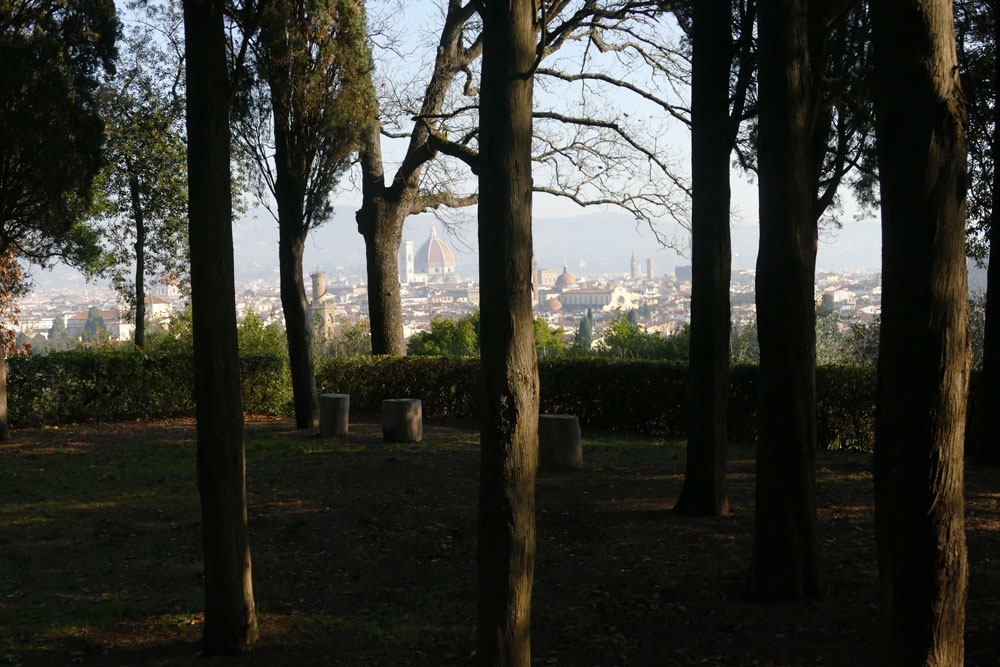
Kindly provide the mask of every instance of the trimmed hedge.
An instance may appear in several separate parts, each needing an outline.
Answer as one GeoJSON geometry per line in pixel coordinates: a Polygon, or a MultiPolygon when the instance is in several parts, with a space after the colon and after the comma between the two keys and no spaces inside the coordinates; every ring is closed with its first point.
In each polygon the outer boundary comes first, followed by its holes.
{"type": "MultiPolygon", "coordinates": [[[[96,420],[107,421],[156,416],[193,415],[193,361],[190,355],[147,355],[135,349],[87,348],[34,357],[9,358],[8,389],[9,418],[13,426],[18,427],[96,420]]],[[[244,411],[254,414],[286,414],[290,411],[291,398],[287,364],[283,358],[266,355],[246,355],[241,358],[244,411]]]]}
{"type": "MultiPolygon", "coordinates": [[[[17,357],[9,360],[8,401],[10,421],[16,427],[96,420],[118,420],[157,416],[193,415],[193,359],[188,355],[148,355],[133,349],[86,348],[35,357],[17,357]]],[[[674,439],[685,439],[688,401],[687,366],[679,363],[582,359],[564,359],[539,362],[542,413],[576,414],[585,428],[632,432],[674,439]]],[[[479,419],[479,360],[429,357],[358,357],[326,360],[317,366],[317,388],[322,392],[350,393],[354,414],[379,415],[383,398],[420,397],[425,418],[479,419]]],[[[817,437],[820,448],[871,451],[874,441],[876,374],[873,368],[822,367],[817,369],[817,437]]],[[[243,407],[250,414],[292,414],[290,380],[285,357],[263,354],[241,356],[243,407]]],[[[735,365],[731,370],[728,430],[730,441],[753,442],[757,437],[757,366],[735,365]]],[[[967,439],[970,452],[976,441],[978,372],[971,377],[967,439]]]]}
{"type": "MultiPolygon", "coordinates": [[[[686,439],[688,394],[686,365],[672,362],[615,361],[600,359],[564,359],[539,362],[541,413],[576,414],[584,427],[615,431],[626,431],[677,439],[686,439]]],[[[353,359],[332,359],[317,367],[317,386],[321,392],[350,393],[352,411],[377,416],[384,398],[421,397],[425,418],[478,419],[479,360],[424,357],[369,357],[353,359]]],[[[875,370],[870,368],[824,367],[817,369],[817,437],[820,448],[871,450],[874,440],[875,370]]],[[[728,430],[730,441],[755,441],[757,437],[757,385],[759,374],[757,366],[735,365],[731,370],[728,430]]]]}

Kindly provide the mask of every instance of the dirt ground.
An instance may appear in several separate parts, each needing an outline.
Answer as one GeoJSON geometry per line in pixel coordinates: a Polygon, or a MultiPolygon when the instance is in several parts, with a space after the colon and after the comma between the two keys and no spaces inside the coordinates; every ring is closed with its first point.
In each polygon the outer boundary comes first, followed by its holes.
{"type": "MultiPolygon", "coordinates": [[[[539,476],[537,486],[537,552],[532,615],[532,645],[534,664],[575,666],[656,665],[858,666],[874,664],[877,610],[870,456],[823,452],[816,467],[825,597],[812,604],[752,604],[741,599],[750,550],[753,513],[753,449],[733,445],[729,470],[732,515],[713,519],[687,519],[669,511],[680,490],[685,458],[682,445],[585,432],[584,470],[539,476]]],[[[254,652],[244,657],[200,662],[223,665],[465,665],[474,664],[476,509],[479,440],[474,425],[426,423],[423,444],[388,447],[375,423],[353,424],[349,437],[322,439],[314,432],[297,432],[289,420],[254,418],[247,427],[249,511],[254,587],[262,639],[254,652]]],[[[200,550],[193,424],[189,419],[121,424],[97,424],[18,432],[0,455],[0,665],[180,666],[197,660],[202,619],[200,550]]],[[[967,472],[967,525],[971,583],[967,611],[967,666],[1000,666],[1000,471],[970,467],[967,472]]]]}

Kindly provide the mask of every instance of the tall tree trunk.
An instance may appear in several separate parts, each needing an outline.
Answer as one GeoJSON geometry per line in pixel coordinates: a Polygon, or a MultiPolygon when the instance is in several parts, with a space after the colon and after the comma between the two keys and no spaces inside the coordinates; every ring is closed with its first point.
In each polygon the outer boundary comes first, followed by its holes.
{"type": "Polygon", "coordinates": [[[0,356],[0,441],[6,441],[10,440],[11,436],[8,417],[7,396],[7,387],[8,365],[5,353],[0,356]]]}
{"type": "Polygon", "coordinates": [[[229,100],[225,36],[222,0],[184,0],[185,48],[187,67],[187,110],[191,292],[193,316],[195,397],[197,421],[198,483],[201,499],[205,581],[205,621],[203,633],[204,655],[233,655],[250,649],[257,638],[247,523],[243,423],[237,343],[231,210],[229,100]]]}
{"type": "Polygon", "coordinates": [[[365,226],[364,238],[366,249],[370,327],[373,354],[402,356],[407,352],[404,341],[398,258],[398,253],[402,238],[403,221],[407,214],[399,211],[397,206],[375,200],[370,207],[365,206],[357,212],[359,224],[365,226]]]}
{"type": "Polygon", "coordinates": [[[280,292],[288,347],[296,424],[297,428],[314,428],[318,426],[318,398],[316,390],[312,352],[312,328],[309,320],[302,266],[304,247],[309,229],[303,218],[307,173],[296,173],[295,165],[290,164],[287,147],[288,135],[284,129],[287,125],[287,115],[275,104],[275,197],[278,209],[279,231],[279,262],[280,292]]]}
{"type": "Polygon", "coordinates": [[[994,166],[992,185],[992,208],[989,233],[989,256],[987,272],[987,286],[985,310],[985,326],[983,346],[983,370],[979,395],[980,441],[976,452],[977,462],[993,465],[1000,465],[1000,45],[1000,21],[1000,2],[993,0],[991,6],[994,34],[994,71],[993,86],[994,104],[992,160],[994,166]]]}
{"type": "Polygon", "coordinates": [[[729,103],[732,30],[732,9],[730,0],[712,0],[694,3],[692,46],[692,172],[693,194],[692,227],[692,280],[689,379],[691,401],[685,481],[675,509],[686,514],[711,516],[725,514],[728,510],[725,482],[729,362],[731,242],[729,224],[730,188],[729,184],[730,128],[729,103]]]}
{"type": "Polygon", "coordinates": [[[536,51],[531,0],[502,0],[483,4],[482,13],[484,43],[480,113],[480,176],[479,231],[481,298],[481,367],[483,376],[478,557],[478,660],[481,665],[524,666],[530,665],[530,606],[535,548],[534,485],[537,465],[538,377],[531,307],[531,266],[532,252],[531,209],[532,67],[536,51]]]}
{"type": "Polygon", "coordinates": [[[146,232],[139,185],[138,175],[133,173],[130,177],[130,193],[133,216],[136,227],[136,240],[134,245],[136,256],[135,291],[134,317],[135,323],[134,345],[138,348],[144,347],[145,339],[145,289],[144,284],[145,262],[145,242],[146,232]]]}
{"type": "Polygon", "coordinates": [[[308,316],[308,310],[302,271],[302,262],[306,233],[297,234],[287,227],[279,227],[279,263],[280,289],[289,355],[294,407],[297,428],[314,428],[318,426],[318,398],[315,383],[311,341],[312,331],[308,316]]]}
{"type": "Polygon", "coordinates": [[[963,498],[963,444],[969,371],[968,304],[964,248],[965,194],[967,185],[964,102],[959,83],[952,6],[948,0],[888,0],[872,4],[876,71],[876,126],[881,190],[883,237],[883,290],[876,421],[875,470],[875,501],[880,589],[880,665],[963,665],[964,606],[968,587],[963,498]]]}
{"type": "Polygon", "coordinates": [[[814,196],[809,149],[811,122],[807,36],[807,0],[769,0],[759,4],[759,195],[760,237],[756,279],[756,297],[760,354],[760,395],[754,535],[748,593],[752,599],[774,601],[819,597],[820,593],[814,469],[816,442],[815,409],[815,318],[814,281],[817,229],[811,209],[814,196]]]}
{"type": "Polygon", "coordinates": [[[394,197],[389,197],[384,181],[379,135],[380,126],[376,122],[363,140],[361,155],[363,204],[356,214],[358,229],[365,241],[372,354],[403,356],[406,352],[404,337],[398,259],[404,221],[409,212],[409,207],[412,196],[405,187],[398,187],[394,197]]]}
{"type": "Polygon", "coordinates": [[[442,107],[456,75],[465,70],[479,56],[478,42],[467,46],[464,41],[466,23],[476,12],[475,3],[448,2],[436,54],[434,68],[427,82],[419,115],[423,120],[414,124],[406,152],[389,185],[385,184],[385,175],[381,152],[380,126],[376,119],[363,138],[360,154],[363,204],[356,217],[359,231],[365,239],[368,275],[370,328],[373,355],[404,355],[406,351],[404,337],[398,266],[398,256],[405,218],[422,209],[418,206],[420,179],[423,166],[436,155],[428,143],[431,133],[439,128],[438,121],[428,120],[440,115],[442,107]]]}

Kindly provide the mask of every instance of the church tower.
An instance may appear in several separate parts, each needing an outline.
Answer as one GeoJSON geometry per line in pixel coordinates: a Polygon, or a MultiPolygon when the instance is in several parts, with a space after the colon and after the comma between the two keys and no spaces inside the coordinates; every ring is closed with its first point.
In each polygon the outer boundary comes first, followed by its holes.
{"type": "Polygon", "coordinates": [[[408,284],[414,281],[414,242],[409,240],[404,242],[403,283],[408,284]]]}

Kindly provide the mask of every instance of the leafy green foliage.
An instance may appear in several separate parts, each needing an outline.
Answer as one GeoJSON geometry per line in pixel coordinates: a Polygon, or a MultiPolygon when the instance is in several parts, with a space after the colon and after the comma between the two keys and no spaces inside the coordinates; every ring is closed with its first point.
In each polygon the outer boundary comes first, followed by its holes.
{"type": "Polygon", "coordinates": [[[603,338],[598,344],[597,353],[615,359],[634,359],[680,361],[687,361],[689,353],[690,332],[687,324],[674,335],[664,336],[658,332],[648,333],[639,325],[633,310],[628,313],[619,312],[605,330],[603,338]]]}
{"type": "Polygon", "coordinates": [[[102,176],[102,218],[110,262],[105,273],[124,300],[138,310],[135,268],[138,260],[142,264],[144,281],[167,274],[185,286],[188,266],[186,148],[184,133],[183,66],[181,15],[175,6],[150,4],[144,7],[140,20],[130,22],[119,50],[116,73],[101,89],[99,98],[107,136],[104,152],[107,163],[102,176]]]}
{"type": "Polygon", "coordinates": [[[995,70],[996,45],[994,27],[997,16],[997,5],[976,0],[958,0],[954,5],[956,40],[963,94],[967,112],[966,142],[969,153],[969,185],[967,201],[967,254],[984,267],[989,252],[988,233],[994,208],[994,128],[997,118],[995,70]]]}
{"type": "Polygon", "coordinates": [[[539,360],[560,356],[566,351],[566,347],[563,328],[559,327],[551,329],[543,318],[540,317],[535,319],[533,323],[536,351],[539,360]]]}
{"type": "Polygon", "coordinates": [[[743,324],[735,324],[731,326],[730,335],[730,357],[732,363],[755,364],[759,363],[760,353],[756,321],[743,324]]]}
{"type": "Polygon", "coordinates": [[[844,334],[841,343],[841,357],[840,364],[857,367],[862,366],[873,367],[877,366],[878,356],[880,325],[880,319],[876,318],[872,322],[852,324],[848,332],[844,334]]]}
{"type": "MultiPolygon", "coordinates": [[[[683,439],[687,429],[688,373],[687,364],[658,361],[623,361],[569,358],[539,362],[541,413],[575,414],[585,428],[633,432],[683,439]]],[[[373,357],[354,359],[330,359],[318,365],[317,386],[321,392],[350,393],[352,411],[377,415],[385,398],[413,397],[422,399],[425,418],[474,419],[479,416],[479,366],[477,360],[422,357],[373,357]]],[[[817,405],[818,441],[822,448],[871,450],[874,440],[875,371],[871,368],[824,367],[817,371],[817,405]]],[[[728,428],[730,441],[748,442],[757,440],[758,367],[738,364],[731,369],[728,428]]]]}
{"type": "MultiPolygon", "coordinates": [[[[97,345],[38,356],[24,356],[9,359],[8,398],[11,423],[16,426],[35,426],[96,420],[120,420],[155,416],[194,415],[192,354],[153,354],[126,345],[97,345]]],[[[252,414],[287,414],[290,406],[290,393],[284,357],[266,354],[241,355],[242,392],[245,412],[252,414]]]]}
{"type": "Polygon", "coordinates": [[[192,311],[190,303],[182,313],[174,313],[167,323],[165,327],[152,330],[146,340],[145,348],[150,354],[171,355],[193,355],[193,328],[192,311]]]}
{"type": "Polygon", "coordinates": [[[336,357],[357,357],[371,354],[371,336],[369,324],[364,321],[353,323],[341,316],[334,326],[316,327],[317,322],[314,322],[313,351],[315,361],[336,357]]]}
{"type": "MultiPolygon", "coordinates": [[[[193,414],[192,355],[188,353],[154,353],[123,345],[99,345],[41,356],[20,356],[9,359],[9,404],[12,424],[19,426],[193,414]]],[[[672,362],[566,358],[539,362],[542,413],[576,414],[584,427],[684,439],[687,425],[687,365],[672,362]]],[[[480,369],[478,359],[360,356],[353,358],[328,358],[317,365],[317,388],[323,392],[350,393],[353,414],[379,415],[384,398],[420,397],[425,418],[477,419],[480,411],[480,369]]],[[[873,368],[825,367],[817,368],[817,437],[820,448],[871,451],[874,441],[876,375],[873,368]]],[[[251,414],[289,414],[291,395],[284,354],[241,354],[242,391],[245,411],[251,414]]],[[[758,367],[738,364],[731,369],[728,427],[730,441],[749,442],[757,438],[758,367]]],[[[979,374],[972,374],[967,437],[976,437],[979,374]]],[[[264,328],[253,324],[244,336],[264,348],[271,344],[264,328]]],[[[160,349],[172,348],[164,335],[160,349]]],[[[181,330],[185,318],[177,318],[181,330]]]]}
{"type": "Polygon", "coordinates": [[[986,322],[986,293],[973,294],[969,301],[969,328],[972,358],[972,368],[981,369],[983,364],[986,322]]]}
{"type": "Polygon", "coordinates": [[[582,318],[574,338],[573,347],[575,352],[582,353],[589,353],[593,344],[594,330],[594,323],[592,309],[588,308],[586,316],[582,318]]]}
{"type": "Polygon", "coordinates": [[[117,25],[113,0],[10,0],[0,12],[0,136],[0,160],[5,175],[0,181],[0,253],[12,252],[16,257],[42,262],[57,254],[83,266],[92,265],[100,255],[95,231],[84,224],[91,205],[94,179],[102,164],[103,123],[98,115],[95,93],[102,70],[112,71],[117,25]]]}
{"type": "Polygon", "coordinates": [[[99,340],[102,334],[107,335],[107,330],[101,310],[95,306],[91,306],[88,310],[88,316],[83,331],[83,340],[86,342],[93,342],[99,340]]]}
{"type": "MultiPolygon", "coordinates": [[[[853,322],[843,331],[835,311],[818,309],[816,316],[816,344],[817,366],[860,366],[873,367],[877,366],[880,323],[878,318],[868,322],[853,322]]],[[[741,325],[732,325],[730,336],[730,346],[731,362],[736,363],[755,364],[759,362],[760,351],[757,339],[757,327],[755,321],[741,325]]]]}
{"type": "MultiPolygon", "coordinates": [[[[479,310],[462,318],[452,319],[438,315],[432,320],[430,330],[415,333],[410,338],[407,349],[408,354],[414,356],[479,357],[479,310]]],[[[550,329],[544,318],[536,318],[533,323],[536,351],[539,359],[558,357],[566,352],[563,328],[550,329]]]]}
{"type": "Polygon", "coordinates": [[[407,350],[409,355],[423,356],[479,357],[479,312],[474,313],[458,319],[451,319],[438,315],[432,320],[429,331],[418,332],[412,335],[408,343],[407,350]]]}
{"type": "Polygon", "coordinates": [[[238,348],[241,355],[269,355],[279,357],[286,355],[286,341],[284,333],[276,323],[266,324],[262,318],[250,309],[245,315],[243,320],[237,327],[238,343],[238,348]]]}
{"type": "Polygon", "coordinates": [[[278,0],[262,5],[254,50],[253,68],[246,69],[233,108],[234,138],[245,162],[254,165],[249,176],[259,201],[279,200],[279,223],[297,234],[325,223],[333,213],[329,195],[350,163],[350,157],[365,130],[376,116],[376,102],[370,81],[371,57],[367,46],[363,5],[347,0],[278,0]],[[298,208],[295,220],[285,216],[286,206],[298,208]],[[293,182],[299,201],[280,201],[289,197],[293,182]],[[278,181],[286,178],[290,180],[279,192],[278,181]]]}

